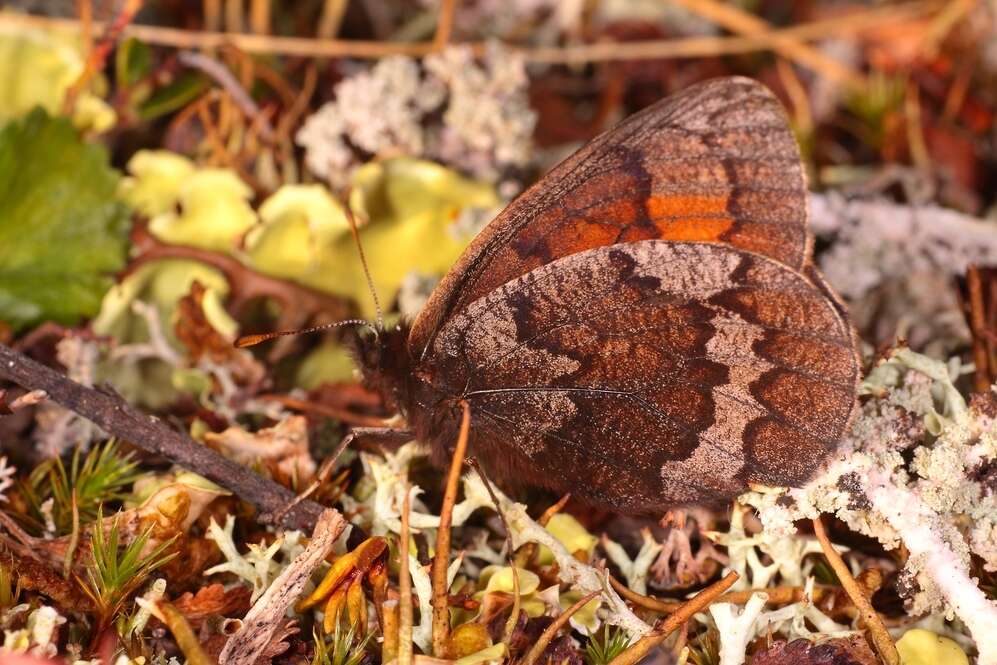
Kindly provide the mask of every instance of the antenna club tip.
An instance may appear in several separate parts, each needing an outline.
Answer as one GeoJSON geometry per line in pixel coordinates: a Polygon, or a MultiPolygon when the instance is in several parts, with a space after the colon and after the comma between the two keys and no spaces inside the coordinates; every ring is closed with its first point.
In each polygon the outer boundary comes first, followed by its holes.
{"type": "Polygon", "coordinates": [[[234,345],[237,348],[244,348],[256,345],[271,338],[271,335],[263,334],[255,334],[253,335],[249,335],[241,336],[235,340],[234,345]]]}

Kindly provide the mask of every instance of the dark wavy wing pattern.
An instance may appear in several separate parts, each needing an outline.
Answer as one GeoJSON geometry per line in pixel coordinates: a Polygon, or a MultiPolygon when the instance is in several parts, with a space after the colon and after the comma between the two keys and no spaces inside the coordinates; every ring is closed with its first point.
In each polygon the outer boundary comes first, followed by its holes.
{"type": "Polygon", "coordinates": [[[470,400],[474,452],[496,476],[576,493],[582,499],[631,512],[651,512],[682,503],[714,502],[737,495],[752,481],[775,486],[803,483],[835,447],[850,419],[859,369],[848,324],[823,291],[797,272],[773,260],[721,244],[650,240],[589,250],[549,263],[486,294],[444,325],[429,354],[438,392],[470,400]]]}
{"type": "Polygon", "coordinates": [[[512,204],[479,235],[434,293],[410,332],[409,346],[414,358],[423,357],[438,329],[451,316],[500,285],[559,258],[597,247],[649,239],[722,242],[773,258],[799,271],[808,261],[809,243],[806,227],[806,186],[798,149],[780,104],[764,86],[747,78],[727,78],[696,85],[633,116],[597,138],[560,165],[512,204]]]}

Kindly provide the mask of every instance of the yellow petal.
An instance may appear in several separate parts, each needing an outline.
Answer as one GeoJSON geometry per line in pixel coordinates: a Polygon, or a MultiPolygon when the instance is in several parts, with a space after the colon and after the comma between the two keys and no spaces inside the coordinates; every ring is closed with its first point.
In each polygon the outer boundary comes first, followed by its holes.
{"type": "Polygon", "coordinates": [[[910,629],[895,643],[903,665],[969,665],[969,659],[958,644],[952,640],[925,629],[910,629]]]}
{"type": "MultiPolygon", "coordinates": [[[[581,550],[590,556],[598,542],[598,538],[589,533],[573,516],[563,513],[556,513],[548,522],[546,529],[573,554],[581,550]]],[[[553,562],[553,556],[548,548],[541,546],[537,560],[540,565],[548,565],[553,562]]]]}
{"type": "MultiPolygon", "coordinates": [[[[84,69],[84,57],[78,34],[66,30],[33,28],[14,24],[0,26],[0,126],[27,113],[36,106],[40,106],[53,116],[61,113],[66,92],[77,80],[84,69]]],[[[99,75],[92,79],[89,88],[80,91],[74,105],[73,123],[79,130],[103,132],[116,123],[116,113],[96,94],[105,80],[99,75]]]]}
{"type": "MultiPolygon", "coordinates": [[[[514,592],[513,567],[505,566],[493,570],[487,580],[485,592],[500,591],[510,593],[514,592]]],[[[521,568],[517,568],[519,591],[521,597],[530,595],[537,590],[541,580],[535,573],[521,568]]]]}
{"type": "Polygon", "coordinates": [[[195,172],[182,183],[179,195],[181,212],[168,211],[150,219],[149,231],[165,242],[193,246],[218,251],[227,252],[235,249],[236,241],[257,222],[256,214],[247,202],[252,196],[252,190],[231,169],[203,169],[195,172]]]}
{"type": "MultiPolygon", "coordinates": [[[[359,231],[376,291],[383,303],[393,300],[405,276],[413,272],[442,276],[458,258],[470,240],[470,235],[459,233],[454,223],[465,209],[492,208],[499,202],[492,186],[466,179],[455,172],[431,162],[409,159],[395,159],[366,165],[357,170],[350,204],[360,220],[368,221],[359,231]]],[[[291,218],[281,223],[283,237],[278,241],[259,232],[250,235],[249,255],[253,266],[265,271],[280,270],[280,276],[290,278],[323,291],[343,296],[358,303],[363,316],[371,318],[374,309],[352,233],[343,233],[325,240],[318,239],[304,220],[291,218]],[[282,256],[299,252],[311,259],[294,264],[293,270],[267,253],[276,252],[282,256]]],[[[277,233],[276,225],[265,234],[277,233]]]]}
{"type": "Polygon", "coordinates": [[[127,170],[130,176],[122,179],[119,186],[118,195],[133,208],[145,216],[151,217],[168,211],[178,204],[182,183],[194,173],[195,167],[192,161],[182,155],[165,150],[140,150],[128,161],[127,170]]]}
{"type": "Polygon", "coordinates": [[[259,270],[268,274],[304,282],[321,279],[323,253],[341,237],[348,240],[349,225],[343,208],[324,187],[317,185],[285,185],[266,200],[258,210],[262,223],[246,236],[246,248],[250,262],[259,270]]]}

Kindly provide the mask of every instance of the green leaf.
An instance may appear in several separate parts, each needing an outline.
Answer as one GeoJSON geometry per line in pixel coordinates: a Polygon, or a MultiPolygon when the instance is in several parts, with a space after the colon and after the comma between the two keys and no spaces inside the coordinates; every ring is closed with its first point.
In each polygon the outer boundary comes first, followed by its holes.
{"type": "Polygon", "coordinates": [[[172,83],[155,91],[139,108],[139,115],[142,120],[149,121],[182,108],[202,94],[210,85],[208,79],[199,74],[187,72],[181,75],[172,83]]]}
{"type": "Polygon", "coordinates": [[[0,129],[0,319],[18,329],[47,319],[72,325],[81,317],[97,313],[103,293],[112,285],[111,274],[124,265],[128,216],[126,208],[114,197],[119,175],[110,167],[105,149],[83,142],[68,120],[51,117],[37,109],[24,119],[0,129]]]}
{"type": "Polygon", "coordinates": [[[126,86],[133,85],[148,75],[152,68],[152,56],[150,46],[134,38],[128,38],[117,49],[115,58],[116,78],[119,85],[126,86]]]}

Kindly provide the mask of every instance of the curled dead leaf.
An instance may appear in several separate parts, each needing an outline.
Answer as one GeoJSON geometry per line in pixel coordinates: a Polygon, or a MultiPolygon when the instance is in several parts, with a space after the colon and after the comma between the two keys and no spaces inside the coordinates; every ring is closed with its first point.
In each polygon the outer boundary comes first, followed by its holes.
{"type": "Polygon", "coordinates": [[[304,416],[296,415],[285,419],[272,427],[260,430],[254,433],[237,426],[230,427],[220,433],[205,433],[206,442],[220,449],[230,457],[243,464],[251,465],[260,461],[264,462],[278,481],[295,481],[302,486],[312,480],[316,470],[316,465],[308,450],[307,420],[304,416]]]}
{"type": "Polygon", "coordinates": [[[227,589],[221,583],[214,583],[200,588],[196,593],[186,592],[173,601],[173,605],[193,624],[207,617],[214,615],[226,616],[243,614],[249,609],[251,590],[248,586],[240,585],[227,589]]]}

